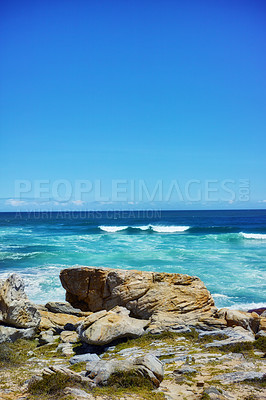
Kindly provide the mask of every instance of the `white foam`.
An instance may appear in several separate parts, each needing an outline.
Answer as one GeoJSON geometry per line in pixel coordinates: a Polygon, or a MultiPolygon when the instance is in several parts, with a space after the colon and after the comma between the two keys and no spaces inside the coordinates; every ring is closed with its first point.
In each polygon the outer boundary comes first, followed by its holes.
{"type": "Polygon", "coordinates": [[[250,302],[252,303],[236,303],[233,305],[225,308],[236,310],[246,311],[254,309],[265,308],[266,308],[266,303],[264,302],[265,303],[260,302],[260,303],[250,302]]]}
{"type": "Polygon", "coordinates": [[[266,234],[260,234],[246,233],[240,232],[241,236],[242,236],[247,239],[253,239],[262,240],[266,240],[266,234]]]}
{"type": "Polygon", "coordinates": [[[145,225],[141,226],[132,226],[132,228],[139,229],[143,231],[148,230],[151,228],[151,225],[145,225]]]}
{"type": "Polygon", "coordinates": [[[211,297],[216,298],[229,299],[232,298],[228,296],[223,294],[215,293],[211,295],[213,296],[211,297]]]}
{"type": "Polygon", "coordinates": [[[152,230],[159,233],[172,233],[183,232],[189,229],[191,227],[187,226],[171,226],[155,225],[151,225],[152,230]]]}
{"type": "Polygon", "coordinates": [[[124,230],[128,228],[128,226],[99,226],[100,229],[106,232],[116,232],[124,230]]]}

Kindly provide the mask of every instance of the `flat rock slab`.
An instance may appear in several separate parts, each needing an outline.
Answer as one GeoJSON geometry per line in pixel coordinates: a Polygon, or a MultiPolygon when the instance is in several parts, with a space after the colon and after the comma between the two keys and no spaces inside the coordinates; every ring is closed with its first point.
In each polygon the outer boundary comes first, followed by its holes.
{"type": "Polygon", "coordinates": [[[219,380],[226,384],[234,383],[251,380],[251,381],[258,380],[265,380],[266,378],[266,374],[262,372],[258,372],[254,371],[247,372],[243,371],[244,372],[237,372],[227,373],[215,376],[215,379],[219,380]]]}
{"type": "Polygon", "coordinates": [[[72,365],[80,362],[84,362],[99,361],[100,359],[98,355],[94,353],[88,353],[84,354],[76,355],[72,357],[71,357],[69,361],[72,365]]]}
{"type": "Polygon", "coordinates": [[[77,308],[72,307],[72,305],[68,302],[48,302],[47,304],[46,302],[45,308],[51,312],[56,313],[60,313],[74,315],[80,317],[88,316],[91,313],[89,312],[84,312],[77,308]]]}

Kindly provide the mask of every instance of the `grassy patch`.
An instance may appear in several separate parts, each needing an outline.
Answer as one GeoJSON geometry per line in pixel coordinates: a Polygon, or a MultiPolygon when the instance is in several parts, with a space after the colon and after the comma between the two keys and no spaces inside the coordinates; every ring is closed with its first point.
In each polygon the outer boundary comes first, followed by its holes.
{"type": "Polygon", "coordinates": [[[71,377],[65,375],[59,372],[51,375],[45,375],[39,380],[34,380],[28,385],[28,390],[31,395],[36,395],[39,400],[40,396],[47,397],[47,395],[49,399],[60,399],[65,398],[63,392],[64,389],[69,386],[76,386],[77,388],[77,383],[73,381],[71,377]]]}
{"type": "Polygon", "coordinates": [[[161,400],[165,398],[163,394],[155,391],[154,390],[155,387],[151,381],[136,372],[137,371],[131,370],[133,371],[116,372],[111,375],[107,383],[107,386],[94,388],[92,391],[94,395],[109,396],[112,398],[117,398],[120,396],[130,395],[144,399],[151,400],[161,400]]]}
{"type": "Polygon", "coordinates": [[[240,342],[242,343],[238,343],[225,345],[218,349],[224,352],[227,352],[240,353],[253,351],[253,343],[251,342],[240,342]]]}
{"type": "Polygon", "coordinates": [[[255,348],[266,353],[266,337],[259,337],[253,344],[254,348],[255,348]]]}
{"type": "Polygon", "coordinates": [[[27,354],[30,351],[35,350],[37,345],[36,341],[20,339],[14,343],[10,343],[6,342],[0,344],[0,367],[2,368],[7,366],[9,367],[14,366],[25,363],[29,357],[27,354]]]}
{"type": "Polygon", "coordinates": [[[86,362],[78,362],[80,363],[76,363],[70,366],[69,369],[78,373],[83,371],[86,370],[86,362]]]}
{"type": "Polygon", "coordinates": [[[142,336],[135,339],[128,339],[121,343],[117,344],[114,352],[118,352],[125,349],[133,347],[139,347],[144,348],[152,343],[156,341],[162,341],[168,344],[176,344],[176,339],[180,337],[181,336],[186,337],[194,337],[195,333],[194,332],[190,333],[183,334],[176,332],[166,331],[159,334],[153,334],[149,333],[145,334],[142,336]]]}
{"type": "Polygon", "coordinates": [[[207,393],[203,393],[201,397],[201,400],[210,400],[211,398],[207,393]]]}

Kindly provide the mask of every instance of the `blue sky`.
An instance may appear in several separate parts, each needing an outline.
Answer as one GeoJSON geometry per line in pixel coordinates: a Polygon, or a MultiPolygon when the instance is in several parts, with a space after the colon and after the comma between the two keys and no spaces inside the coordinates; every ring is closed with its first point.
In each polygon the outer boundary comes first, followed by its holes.
{"type": "Polygon", "coordinates": [[[265,208],[266,202],[266,84],[266,6],[264,1],[121,1],[24,1],[2,0],[1,5],[1,64],[0,68],[1,90],[1,136],[0,149],[1,165],[0,210],[60,209],[169,208],[265,208]],[[141,181],[147,189],[150,195],[140,194],[141,181]],[[179,191],[174,189],[170,197],[171,187],[178,186],[179,191]]]}

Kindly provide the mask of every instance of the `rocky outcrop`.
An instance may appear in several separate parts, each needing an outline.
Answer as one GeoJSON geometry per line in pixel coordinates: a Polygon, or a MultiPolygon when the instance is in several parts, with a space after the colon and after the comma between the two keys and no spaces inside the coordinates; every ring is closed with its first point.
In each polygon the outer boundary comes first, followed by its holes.
{"type": "Polygon", "coordinates": [[[176,274],[113,269],[88,267],[76,267],[62,270],[60,274],[61,283],[66,290],[66,300],[74,307],[79,308],[84,311],[89,311],[96,312],[102,310],[109,310],[116,306],[121,306],[130,310],[132,316],[136,318],[147,319],[157,312],[162,312],[177,315],[193,314],[193,320],[198,319],[205,313],[213,309],[214,302],[209,292],[202,281],[198,278],[180,274],[176,274]]]}
{"type": "Polygon", "coordinates": [[[251,312],[246,312],[224,308],[223,308],[218,311],[218,316],[223,319],[227,321],[227,326],[230,327],[240,326],[255,333],[257,333],[259,329],[260,323],[260,319],[259,315],[255,312],[249,313],[251,312]]]}
{"type": "Polygon", "coordinates": [[[20,276],[16,274],[12,274],[6,281],[1,283],[0,290],[0,321],[4,324],[16,327],[17,328],[34,328],[38,327],[41,318],[36,306],[28,299],[26,294],[24,290],[25,286],[23,281],[20,276]]]}
{"type": "Polygon", "coordinates": [[[93,361],[87,364],[86,368],[87,370],[86,376],[94,381],[98,385],[107,385],[110,378],[114,373],[116,374],[128,372],[134,375],[139,375],[151,381],[155,387],[159,387],[160,383],[163,379],[164,375],[164,368],[162,363],[159,359],[154,356],[150,355],[145,355],[140,357],[133,357],[126,360],[120,360],[114,359],[108,360],[93,361]]]}
{"type": "Polygon", "coordinates": [[[129,317],[130,311],[125,308],[117,306],[112,310],[108,312],[104,310],[95,313],[88,317],[79,325],[77,330],[81,340],[88,344],[97,345],[105,345],[117,339],[125,337],[135,338],[141,336],[145,333],[144,328],[149,324],[149,320],[142,320],[129,317]]]}

